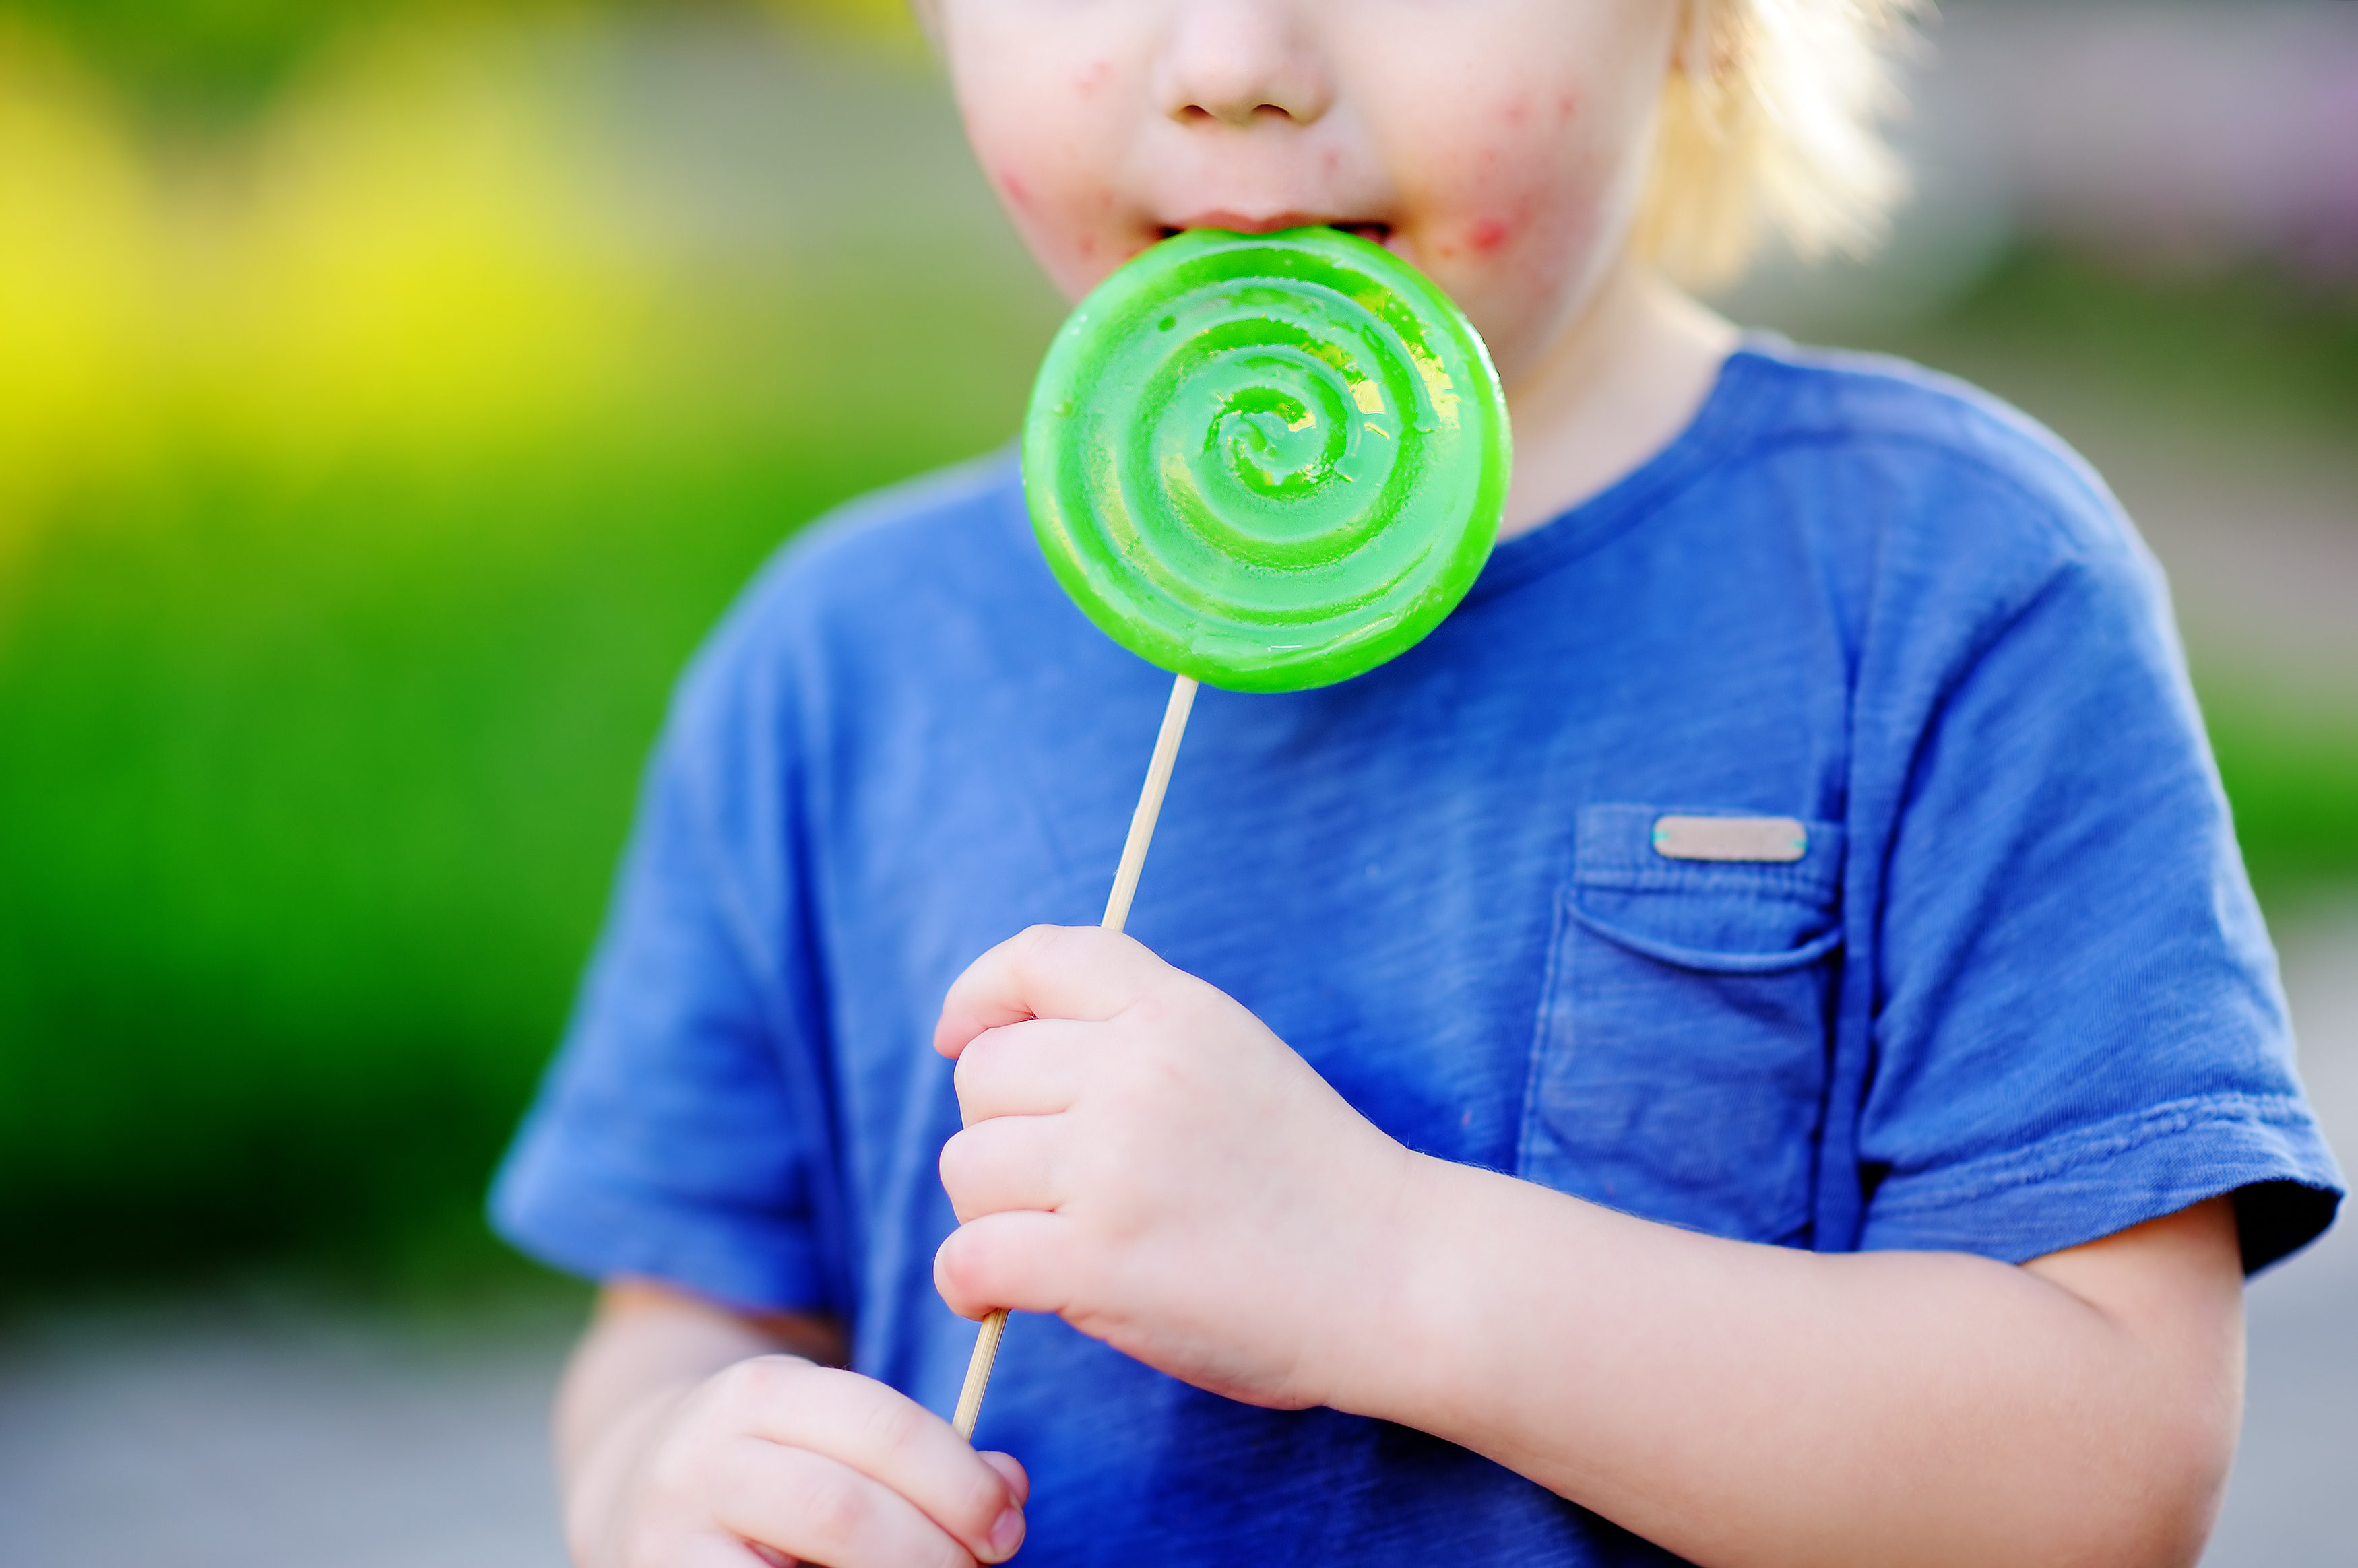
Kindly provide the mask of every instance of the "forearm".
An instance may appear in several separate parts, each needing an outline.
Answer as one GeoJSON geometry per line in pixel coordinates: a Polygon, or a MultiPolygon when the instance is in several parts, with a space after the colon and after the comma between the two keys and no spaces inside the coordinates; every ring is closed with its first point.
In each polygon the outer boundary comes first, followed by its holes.
{"type": "MultiPolygon", "coordinates": [[[[2199,1552],[2231,1452],[2240,1401],[2240,1302],[2231,1280],[2201,1313],[2168,1295],[2150,1313],[2134,1290],[2093,1303],[2071,1277],[1956,1254],[1896,1253],[1831,1257],[1725,1241],[1643,1222],[1500,1175],[1420,1159],[1403,1192],[1402,1260],[1338,1344],[1334,1403],[1421,1428],[1481,1452],[1687,1557],[1714,1565],[2190,1562],[2199,1552]]],[[[2161,1222],[2198,1278],[2216,1281],[2221,1225],[2232,1257],[2233,1220],[2214,1208],[2161,1222]]]]}

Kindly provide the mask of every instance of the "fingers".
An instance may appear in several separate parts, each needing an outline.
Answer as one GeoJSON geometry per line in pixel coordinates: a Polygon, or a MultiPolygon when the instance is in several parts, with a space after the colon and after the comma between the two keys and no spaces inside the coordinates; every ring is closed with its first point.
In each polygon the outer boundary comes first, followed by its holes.
{"type": "Polygon", "coordinates": [[[949,989],[936,1031],[936,1050],[954,1058],[979,1033],[1036,1017],[1101,1021],[1118,1014],[1174,971],[1136,940],[1098,928],[1036,925],[983,954],[949,989]]]}
{"type": "Polygon", "coordinates": [[[1028,1504],[1029,1495],[1028,1471],[1012,1455],[1002,1452],[989,1451],[979,1453],[978,1456],[1007,1480],[1019,1506],[1028,1504]]]}
{"type": "Polygon", "coordinates": [[[953,1077],[965,1124],[969,1127],[995,1117],[1050,1115],[1068,1108],[1095,1068],[1102,1060],[1104,1047],[1097,1025],[1059,1019],[1043,1018],[988,1030],[968,1044],[958,1057],[953,1077]]]}
{"type": "MultiPolygon", "coordinates": [[[[1020,1501],[1002,1470],[986,1463],[940,1418],[892,1389],[866,1378],[777,1357],[744,1364],[749,1436],[771,1448],[821,1458],[852,1476],[805,1466],[779,1474],[778,1482],[804,1489],[794,1494],[830,1536],[831,1550],[906,1548],[925,1536],[910,1520],[914,1516],[957,1553],[939,1561],[963,1563],[967,1555],[997,1562],[1021,1535],[1020,1501]]],[[[837,1568],[858,1566],[812,1548],[807,1532],[792,1541],[747,1530],[748,1537],[837,1568]]],[[[936,1554],[906,1556],[908,1563],[935,1562],[936,1554]]]]}
{"type": "Polygon", "coordinates": [[[1053,1214],[1032,1210],[995,1213],[962,1225],[937,1249],[935,1266],[935,1286],[954,1313],[977,1319],[998,1308],[1049,1314],[1060,1314],[1068,1301],[1066,1251],[1070,1223],[1053,1214]]]}
{"type": "Polygon", "coordinates": [[[714,1457],[729,1479],[714,1522],[750,1543],[760,1543],[792,1558],[838,1568],[970,1568],[975,1562],[1002,1562],[1021,1541],[1021,1513],[1004,1510],[1011,1522],[994,1535],[987,1531],[974,1552],[892,1487],[828,1455],[747,1437],[714,1457]]]}
{"type": "Polygon", "coordinates": [[[1068,1197],[1063,1152],[1067,1141],[1066,1119],[1059,1116],[1005,1116],[970,1126],[946,1141],[939,1158],[940,1178],[961,1224],[986,1215],[1012,1210],[1056,1210],[1068,1197]]]}

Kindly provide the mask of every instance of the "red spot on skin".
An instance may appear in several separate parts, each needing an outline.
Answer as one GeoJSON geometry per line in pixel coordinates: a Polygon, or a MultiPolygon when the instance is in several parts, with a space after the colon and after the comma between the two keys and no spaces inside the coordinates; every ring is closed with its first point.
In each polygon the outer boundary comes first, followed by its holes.
{"type": "Polygon", "coordinates": [[[1075,81],[1076,89],[1082,97],[1091,96],[1109,80],[1112,70],[1112,62],[1109,59],[1100,59],[1094,62],[1076,75],[1075,81]]]}
{"type": "Polygon", "coordinates": [[[1556,114],[1560,123],[1568,122],[1574,117],[1577,107],[1577,95],[1569,90],[1558,93],[1555,103],[1556,114]]]}
{"type": "Polygon", "coordinates": [[[1340,149],[1329,146],[1322,152],[1322,165],[1325,170],[1330,173],[1339,168],[1342,157],[1340,149]]]}
{"type": "Polygon", "coordinates": [[[1526,121],[1530,114],[1530,103],[1527,97],[1519,94],[1507,101],[1500,110],[1500,119],[1509,126],[1519,126],[1526,121]]]}
{"type": "Polygon", "coordinates": [[[1001,186],[1011,204],[1019,209],[1029,211],[1032,205],[1032,200],[1028,189],[1019,178],[1012,174],[1005,174],[1001,177],[1001,186]]]}
{"type": "Polygon", "coordinates": [[[1503,244],[1510,232],[1509,224],[1500,219],[1493,217],[1477,220],[1470,228],[1467,234],[1467,243],[1476,253],[1485,254],[1494,252],[1503,244]]]}

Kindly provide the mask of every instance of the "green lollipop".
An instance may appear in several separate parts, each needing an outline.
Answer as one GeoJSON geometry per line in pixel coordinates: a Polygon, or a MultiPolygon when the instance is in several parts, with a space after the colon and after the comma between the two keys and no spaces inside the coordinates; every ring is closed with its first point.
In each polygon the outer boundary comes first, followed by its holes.
{"type": "MultiPolygon", "coordinates": [[[[1076,308],[1050,349],[1036,383],[1024,432],[1023,482],[1036,535],[1051,568],[1081,609],[1117,643],[1176,676],[1102,923],[1122,930],[1199,682],[1243,692],[1293,692],[1349,679],[1403,652],[1438,626],[1466,593],[1495,543],[1510,473],[1510,437],[1505,400],[1483,342],[1455,306],[1421,274],[1379,246],[1328,228],[1303,228],[1265,236],[1195,230],[1151,248],[1112,276],[1076,308]]],[[[1008,1314],[984,1317],[952,1425],[970,1439],[1008,1314]]]]}
{"type": "Polygon", "coordinates": [[[1228,690],[1271,692],[1312,688],[1362,674],[1422,639],[1456,606],[1488,557],[1503,507],[1509,470],[1509,426],[1498,380],[1479,337],[1448,297],[1381,246],[1328,228],[1304,228],[1268,236],[1192,231],[1150,249],[1108,279],[1073,314],[1050,350],[1035,384],[1022,451],[1026,494],[1041,548],[1065,588],[1102,631],[1152,664],[1228,690]]]}

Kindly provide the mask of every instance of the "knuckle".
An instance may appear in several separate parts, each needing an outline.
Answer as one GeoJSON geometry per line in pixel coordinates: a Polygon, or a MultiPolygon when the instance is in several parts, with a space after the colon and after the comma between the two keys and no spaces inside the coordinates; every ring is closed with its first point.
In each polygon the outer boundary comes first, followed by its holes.
{"type": "Polygon", "coordinates": [[[915,1446],[924,1431],[918,1408],[897,1398],[879,1398],[871,1405],[862,1421],[863,1443],[882,1454],[897,1454],[915,1446]]]}
{"type": "Polygon", "coordinates": [[[735,1364],[725,1373],[727,1400],[734,1411],[748,1413],[762,1410],[792,1397],[792,1385],[806,1365],[787,1357],[769,1355],[752,1357],[735,1364]]]}
{"type": "Polygon", "coordinates": [[[869,1504],[857,1479],[848,1471],[813,1469],[803,1478],[794,1503],[795,1511],[811,1540],[837,1548],[858,1538],[869,1519],[869,1504]]]}

